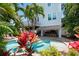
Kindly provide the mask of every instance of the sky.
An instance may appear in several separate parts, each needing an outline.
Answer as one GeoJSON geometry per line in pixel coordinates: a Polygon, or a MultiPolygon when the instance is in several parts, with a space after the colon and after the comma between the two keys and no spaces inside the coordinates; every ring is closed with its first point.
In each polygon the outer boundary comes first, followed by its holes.
{"type": "MultiPolygon", "coordinates": [[[[32,3],[23,3],[23,5],[21,4],[19,4],[20,7],[25,8],[26,8],[27,4],[28,5],[32,3]]],[[[22,17],[22,21],[25,25],[27,21],[27,18],[22,17]]],[[[20,9],[18,12],[19,15],[23,15],[23,13],[20,9]]]]}
{"type": "MultiPolygon", "coordinates": [[[[30,3],[23,3],[23,5],[19,4],[20,7],[25,8],[28,4],[32,4],[30,3]]],[[[18,13],[19,15],[23,15],[23,12],[19,10],[18,13]]]]}

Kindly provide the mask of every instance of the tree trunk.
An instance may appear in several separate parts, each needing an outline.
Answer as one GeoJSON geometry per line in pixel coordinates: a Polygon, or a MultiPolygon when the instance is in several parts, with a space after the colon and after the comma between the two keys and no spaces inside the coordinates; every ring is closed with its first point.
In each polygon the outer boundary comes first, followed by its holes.
{"type": "Polygon", "coordinates": [[[32,20],[32,30],[35,30],[35,26],[34,23],[35,25],[35,20],[32,20]]]}
{"type": "Polygon", "coordinates": [[[28,29],[30,29],[29,20],[30,19],[26,19],[28,20],[28,29]]]}
{"type": "Polygon", "coordinates": [[[35,30],[35,19],[34,19],[33,30],[35,30]]]}
{"type": "Polygon", "coordinates": [[[33,21],[33,29],[34,31],[37,23],[37,20],[39,20],[38,14],[37,16],[33,21]]]}

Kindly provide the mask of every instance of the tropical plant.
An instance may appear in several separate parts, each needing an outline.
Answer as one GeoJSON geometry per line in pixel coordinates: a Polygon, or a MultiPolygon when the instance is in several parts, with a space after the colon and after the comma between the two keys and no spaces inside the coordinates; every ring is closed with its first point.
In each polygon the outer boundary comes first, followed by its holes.
{"type": "Polygon", "coordinates": [[[32,25],[33,23],[33,19],[35,18],[34,15],[34,11],[33,11],[31,6],[29,5],[28,4],[24,10],[25,19],[27,16],[28,24],[29,27],[29,24],[30,26],[29,21],[32,21],[32,25]]]}
{"type": "Polygon", "coordinates": [[[62,55],[61,52],[59,52],[55,47],[51,47],[47,49],[41,51],[40,54],[43,56],[61,56],[62,55]]]}
{"type": "Polygon", "coordinates": [[[79,33],[79,26],[77,26],[73,29],[78,35],[79,33]]]}
{"type": "Polygon", "coordinates": [[[9,32],[13,33],[13,30],[9,27],[9,23],[1,21],[0,24],[0,37],[3,36],[4,33],[8,33],[9,32]]]}
{"type": "Polygon", "coordinates": [[[34,22],[33,26],[34,24],[33,29],[35,29],[36,23],[39,19],[39,15],[42,15],[44,18],[45,14],[44,16],[44,11],[43,7],[38,5],[39,4],[33,3],[32,5],[33,7],[35,18],[33,21],[34,21],[34,22]]]}
{"type": "Polygon", "coordinates": [[[42,15],[44,18],[44,12],[43,7],[38,5],[39,4],[32,3],[34,4],[28,5],[26,7],[24,15],[25,13],[25,17],[26,17],[31,21],[32,25],[32,29],[35,30],[35,28],[37,20],[39,20],[39,15],[42,15]]]}
{"type": "MultiPolygon", "coordinates": [[[[13,7],[13,4],[5,3],[6,4],[2,3],[0,5],[0,13],[1,17],[4,17],[5,15],[5,18],[3,18],[4,21],[6,21],[10,22],[10,19],[14,20],[15,22],[19,21],[17,18],[17,13],[15,11],[15,7],[13,7]]],[[[2,20],[3,19],[1,19],[1,20],[2,20]]]]}
{"type": "Polygon", "coordinates": [[[0,40],[0,56],[2,56],[5,50],[5,45],[8,43],[2,40],[0,40]]]}
{"type": "Polygon", "coordinates": [[[0,48],[4,49],[6,44],[8,43],[2,40],[0,40],[0,48]]]}
{"type": "Polygon", "coordinates": [[[14,31],[17,32],[18,32],[20,27],[23,27],[23,25],[21,21],[20,17],[17,12],[20,8],[18,5],[19,4],[13,3],[1,3],[0,6],[0,19],[1,23],[0,24],[1,30],[0,30],[2,34],[2,30],[4,32],[8,30],[10,30],[12,32],[12,30],[14,30],[13,33],[14,31]],[[4,26],[6,24],[3,24],[3,22],[6,23],[8,23],[8,25],[4,26]],[[1,29],[6,28],[8,29],[4,31],[4,30],[1,29]],[[11,23],[11,19],[13,22],[13,23],[11,23]],[[14,29],[16,28],[16,31],[14,29]],[[14,23],[14,25],[12,24],[14,23]]]}
{"type": "Polygon", "coordinates": [[[79,52],[72,48],[70,48],[68,54],[67,52],[66,56],[79,56],[79,52]]]}
{"type": "Polygon", "coordinates": [[[65,31],[66,29],[68,33],[69,31],[70,35],[70,36],[74,36],[74,32],[75,33],[73,29],[77,26],[79,26],[79,4],[71,3],[67,4],[64,4],[64,12],[65,18],[64,16],[63,22],[65,29],[65,31]]]}
{"type": "MultiPolygon", "coordinates": [[[[22,25],[23,25],[20,19],[20,17],[17,12],[20,8],[19,7],[18,4],[15,4],[15,3],[0,3],[0,53],[2,52],[5,52],[4,54],[7,54],[8,52],[7,50],[6,52],[4,50],[5,49],[6,42],[4,42],[4,40],[3,40],[4,38],[3,37],[4,34],[6,34],[6,33],[11,33],[15,35],[18,35],[19,32],[19,28],[22,27],[22,25]],[[12,19],[13,23],[11,22],[12,19]]],[[[3,53],[2,53],[3,54],[3,53]]],[[[1,55],[1,54],[0,54],[1,55]]]]}
{"type": "Polygon", "coordinates": [[[11,33],[15,36],[18,36],[19,34],[19,32],[17,28],[13,26],[10,26],[10,27],[13,31],[13,33],[11,33]]]}

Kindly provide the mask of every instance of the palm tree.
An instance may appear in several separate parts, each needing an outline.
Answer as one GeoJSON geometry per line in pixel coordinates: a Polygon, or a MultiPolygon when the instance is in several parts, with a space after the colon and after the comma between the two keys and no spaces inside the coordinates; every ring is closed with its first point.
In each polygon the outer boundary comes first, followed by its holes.
{"type": "MultiPolygon", "coordinates": [[[[34,24],[35,22],[34,27],[36,24],[37,20],[39,20],[39,15],[42,15],[44,17],[45,16],[44,13],[43,7],[38,5],[35,3],[31,4],[33,5],[33,9],[35,13],[35,19],[34,24]]],[[[35,30],[35,27],[34,28],[35,30]]]]}
{"type": "Polygon", "coordinates": [[[25,4],[21,3],[13,3],[13,5],[15,8],[15,10],[17,14],[18,20],[19,18],[19,23],[20,27],[24,27],[23,23],[20,21],[22,21],[21,18],[25,16],[23,15],[18,15],[18,13],[17,13],[19,10],[23,12],[24,12],[24,8],[23,8],[18,5],[22,5],[23,6],[25,4]]]}
{"type": "Polygon", "coordinates": [[[32,29],[35,30],[36,22],[38,19],[39,21],[39,15],[42,15],[44,18],[44,12],[43,7],[38,5],[34,3],[33,4],[26,6],[25,13],[25,17],[26,17],[31,21],[32,25],[32,29]]]}
{"type": "MultiPolygon", "coordinates": [[[[17,12],[20,8],[19,8],[18,4],[14,4],[6,3],[1,3],[0,6],[0,19],[1,23],[3,21],[9,23],[10,23],[11,20],[13,20],[15,24],[14,27],[18,28],[17,29],[18,32],[19,26],[20,28],[22,24],[19,16],[17,12]]],[[[4,25],[2,23],[0,24],[4,25]]],[[[11,27],[12,26],[8,27],[11,28],[11,27]]],[[[2,27],[2,26],[1,25],[1,27],[2,27]]]]}
{"type": "MultiPolygon", "coordinates": [[[[17,30],[18,32],[18,28],[19,28],[21,23],[20,18],[17,12],[18,10],[19,9],[15,9],[19,7],[15,7],[15,4],[5,3],[0,3],[0,49],[3,49],[4,48],[5,50],[4,46],[5,48],[6,42],[3,41],[3,34],[7,33],[11,32],[9,33],[14,33],[14,35],[17,30]],[[15,24],[14,26],[9,22],[12,20],[13,20],[15,24]]],[[[0,51],[1,53],[1,50],[0,51]]]]}
{"type": "Polygon", "coordinates": [[[13,31],[10,27],[9,23],[2,21],[0,23],[0,36],[3,36],[4,33],[8,33],[9,32],[13,33],[13,31]]]}
{"type": "Polygon", "coordinates": [[[33,20],[35,17],[34,16],[34,12],[31,6],[32,5],[27,5],[24,11],[25,17],[26,18],[27,16],[28,24],[29,27],[29,22],[31,19],[32,23],[33,26],[33,20]]]}
{"type": "Polygon", "coordinates": [[[12,32],[11,28],[9,27],[10,23],[9,25],[10,19],[13,19],[15,17],[12,15],[15,15],[14,9],[11,7],[11,4],[5,4],[1,3],[0,6],[0,30],[1,32],[0,33],[2,33],[8,30],[10,30],[12,32]],[[5,31],[5,29],[6,29],[6,30],[5,31]]]}

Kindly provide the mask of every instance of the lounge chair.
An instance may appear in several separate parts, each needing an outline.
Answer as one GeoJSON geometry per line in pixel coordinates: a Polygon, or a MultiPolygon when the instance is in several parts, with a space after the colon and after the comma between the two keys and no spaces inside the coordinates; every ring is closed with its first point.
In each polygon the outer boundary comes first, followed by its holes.
{"type": "Polygon", "coordinates": [[[68,47],[69,48],[73,48],[78,51],[79,51],[79,41],[73,41],[75,42],[70,42],[66,44],[68,47]]]}

